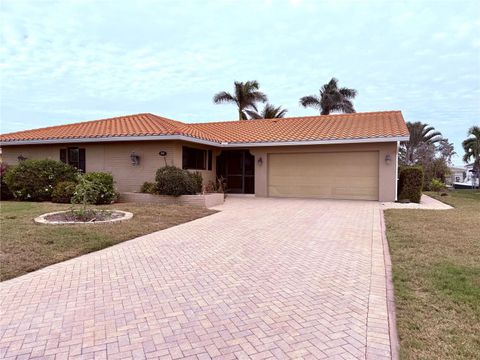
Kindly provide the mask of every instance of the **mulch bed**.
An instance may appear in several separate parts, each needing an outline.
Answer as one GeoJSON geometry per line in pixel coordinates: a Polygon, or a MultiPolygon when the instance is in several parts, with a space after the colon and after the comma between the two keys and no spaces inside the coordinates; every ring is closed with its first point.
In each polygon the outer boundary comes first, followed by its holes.
{"type": "Polygon", "coordinates": [[[119,212],[113,211],[104,211],[106,210],[98,211],[92,210],[82,211],[75,210],[66,212],[63,213],[53,214],[45,217],[45,219],[49,221],[64,222],[89,222],[104,221],[116,219],[124,217],[124,214],[119,212]]]}

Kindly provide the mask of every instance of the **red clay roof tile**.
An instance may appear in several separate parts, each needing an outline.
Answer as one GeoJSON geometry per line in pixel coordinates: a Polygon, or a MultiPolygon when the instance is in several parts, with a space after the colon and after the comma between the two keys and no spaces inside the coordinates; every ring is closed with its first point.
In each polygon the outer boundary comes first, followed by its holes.
{"type": "Polygon", "coordinates": [[[409,136],[401,111],[385,111],[375,112],[287,118],[201,123],[188,124],[147,113],[55,126],[0,135],[0,140],[4,146],[19,141],[57,140],[66,139],[129,137],[157,136],[166,135],[181,135],[219,143],[234,143],[285,142],[355,139],[402,137],[409,136]]]}

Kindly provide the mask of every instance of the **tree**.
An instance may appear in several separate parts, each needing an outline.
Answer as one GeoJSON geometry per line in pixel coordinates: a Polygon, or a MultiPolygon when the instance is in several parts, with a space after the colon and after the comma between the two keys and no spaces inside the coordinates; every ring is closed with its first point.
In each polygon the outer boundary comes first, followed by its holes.
{"type": "Polygon", "coordinates": [[[440,156],[447,164],[451,165],[452,163],[451,159],[456,153],[454,150],[454,144],[449,142],[447,138],[442,138],[438,143],[438,150],[440,154],[440,156]]]}
{"type": "Polygon", "coordinates": [[[256,104],[258,101],[263,103],[267,101],[267,96],[263,92],[259,91],[259,83],[255,81],[240,82],[234,81],[234,95],[224,91],[218,93],[213,97],[213,101],[215,104],[228,103],[233,103],[237,105],[239,117],[239,120],[248,120],[247,115],[245,112],[246,109],[251,109],[258,111],[256,104]]]}
{"type": "Polygon", "coordinates": [[[426,153],[432,153],[432,148],[434,154],[436,149],[434,145],[443,139],[441,133],[427,124],[419,122],[407,122],[406,124],[410,134],[409,141],[402,144],[402,147],[400,153],[400,161],[407,165],[411,165],[425,162],[424,155],[426,153]]]}
{"type": "Polygon", "coordinates": [[[304,107],[311,107],[320,110],[321,115],[328,115],[332,112],[354,113],[355,111],[352,101],[358,93],[355,89],[345,88],[338,88],[338,81],[336,78],[332,78],[329,82],[321,87],[319,96],[315,95],[311,95],[300,98],[300,104],[304,107]]]}
{"type": "Polygon", "coordinates": [[[463,157],[463,161],[467,163],[473,158],[473,167],[474,173],[473,177],[480,180],[480,126],[472,126],[468,131],[468,138],[463,141],[462,144],[465,153],[463,157]]]}
{"type": "Polygon", "coordinates": [[[251,119],[266,119],[283,118],[287,112],[289,110],[285,109],[282,109],[281,106],[275,107],[274,105],[270,104],[267,103],[260,113],[254,110],[245,110],[245,112],[249,115],[251,119]]]}

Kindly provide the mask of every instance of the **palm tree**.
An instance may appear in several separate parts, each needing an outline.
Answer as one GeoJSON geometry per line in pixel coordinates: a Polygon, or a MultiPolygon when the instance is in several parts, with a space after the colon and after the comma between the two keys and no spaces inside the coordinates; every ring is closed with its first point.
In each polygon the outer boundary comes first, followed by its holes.
{"type": "Polygon", "coordinates": [[[251,119],[266,119],[283,118],[287,112],[289,110],[285,109],[282,109],[281,106],[275,107],[274,105],[270,104],[267,103],[260,113],[254,110],[245,110],[245,112],[249,115],[251,119]]]}
{"type": "Polygon", "coordinates": [[[463,157],[463,161],[467,163],[472,159],[474,160],[473,166],[473,170],[475,171],[473,176],[479,179],[480,177],[480,126],[472,126],[468,131],[469,137],[462,142],[463,150],[464,148],[465,153],[463,157]]]}
{"type": "Polygon", "coordinates": [[[440,132],[435,130],[434,127],[428,125],[424,123],[418,122],[410,123],[412,122],[407,122],[406,124],[409,131],[410,135],[409,141],[402,145],[403,149],[402,150],[403,162],[409,165],[417,163],[417,162],[422,159],[418,159],[417,153],[423,153],[419,150],[425,149],[425,147],[434,147],[436,143],[440,142],[442,140],[442,136],[440,132]]]}
{"type": "Polygon", "coordinates": [[[239,117],[239,120],[248,120],[247,116],[245,112],[246,109],[250,108],[257,111],[256,103],[261,102],[263,103],[267,101],[267,96],[263,92],[259,91],[259,83],[256,81],[239,82],[235,81],[234,84],[234,95],[224,91],[218,93],[213,97],[213,101],[215,104],[228,103],[234,103],[237,105],[239,117]]]}
{"type": "Polygon", "coordinates": [[[315,95],[305,96],[300,99],[300,104],[304,107],[311,107],[320,110],[322,115],[328,115],[332,112],[337,111],[347,113],[354,113],[355,111],[352,101],[358,93],[355,89],[345,88],[338,88],[338,79],[333,78],[319,90],[320,96],[315,95]]]}

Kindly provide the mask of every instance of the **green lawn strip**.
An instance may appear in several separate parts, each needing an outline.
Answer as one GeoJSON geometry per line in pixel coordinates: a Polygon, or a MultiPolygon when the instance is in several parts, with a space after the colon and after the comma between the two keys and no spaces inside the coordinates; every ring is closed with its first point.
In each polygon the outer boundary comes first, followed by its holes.
{"type": "Polygon", "coordinates": [[[452,210],[441,211],[427,210],[408,210],[392,209],[385,212],[388,239],[393,263],[393,276],[397,309],[397,323],[401,344],[401,359],[480,359],[480,270],[480,196],[479,192],[463,191],[456,191],[445,197],[432,193],[427,194],[453,206],[452,210]]]}
{"type": "Polygon", "coordinates": [[[44,213],[71,209],[71,205],[63,204],[6,201],[0,203],[0,228],[1,232],[0,251],[0,280],[6,280],[41,268],[62,261],[116,244],[133,238],[209,215],[216,211],[193,206],[184,206],[174,205],[162,206],[126,203],[121,203],[105,206],[95,206],[99,209],[118,209],[134,213],[133,219],[122,222],[107,224],[58,225],[40,225],[33,222],[34,218],[44,213]]]}

